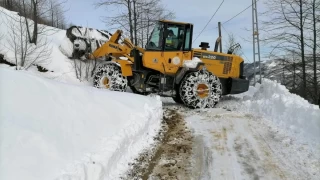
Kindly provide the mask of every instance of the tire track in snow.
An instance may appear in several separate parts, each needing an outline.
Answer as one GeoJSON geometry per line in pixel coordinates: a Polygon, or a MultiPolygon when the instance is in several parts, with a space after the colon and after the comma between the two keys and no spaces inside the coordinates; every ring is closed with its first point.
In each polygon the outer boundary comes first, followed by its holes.
{"type": "Polygon", "coordinates": [[[176,111],[172,110],[165,110],[164,113],[163,123],[163,127],[157,138],[158,139],[158,143],[154,145],[153,150],[147,150],[140,155],[132,165],[132,169],[127,173],[123,179],[150,179],[154,180],[161,179],[183,179],[187,180],[190,179],[190,161],[192,146],[192,142],[193,138],[191,133],[186,126],[185,122],[182,118],[176,111]]]}
{"type": "MultiPolygon", "coordinates": [[[[265,120],[246,113],[237,112],[237,108],[233,108],[233,111],[219,108],[200,110],[192,110],[171,102],[167,103],[164,103],[165,112],[170,112],[179,115],[179,120],[185,129],[190,128],[192,133],[188,133],[191,139],[186,138],[179,139],[179,133],[171,133],[170,140],[165,140],[160,138],[162,143],[155,146],[151,152],[155,152],[156,156],[144,156],[145,162],[151,159],[150,163],[145,163],[145,170],[138,173],[130,179],[154,179],[194,179],[198,180],[221,179],[277,179],[281,180],[292,179],[318,179],[320,172],[320,158],[316,155],[310,154],[308,151],[304,152],[304,147],[294,142],[290,136],[278,134],[275,127],[265,122],[265,120]],[[186,142],[189,144],[188,153],[180,154],[175,151],[169,151],[168,144],[175,145],[186,142]],[[184,121],[187,123],[185,127],[184,121]],[[178,166],[178,162],[182,165],[178,166]]],[[[168,124],[164,123],[166,126],[166,132],[162,130],[163,136],[168,136],[168,124]]]]}
{"type": "Polygon", "coordinates": [[[202,174],[206,174],[206,176],[202,176],[201,179],[291,179],[287,177],[294,177],[283,168],[277,156],[268,148],[268,144],[260,138],[258,134],[252,130],[252,125],[251,125],[253,117],[249,114],[241,114],[237,112],[232,112],[217,108],[208,110],[191,110],[181,107],[172,107],[173,109],[178,108],[179,110],[185,117],[189,127],[193,128],[194,132],[194,136],[202,135],[204,142],[203,144],[209,149],[211,156],[209,157],[205,157],[202,159],[209,159],[210,161],[209,169],[202,169],[202,174]]]}

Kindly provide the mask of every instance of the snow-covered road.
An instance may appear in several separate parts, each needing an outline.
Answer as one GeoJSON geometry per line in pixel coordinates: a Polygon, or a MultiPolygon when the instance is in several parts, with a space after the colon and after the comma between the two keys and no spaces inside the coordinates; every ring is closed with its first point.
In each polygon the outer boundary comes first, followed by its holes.
{"type": "MultiPolygon", "coordinates": [[[[164,103],[165,108],[174,110],[178,113],[182,115],[187,123],[187,127],[191,129],[193,133],[193,153],[191,167],[192,179],[319,179],[320,175],[320,162],[319,153],[315,153],[310,150],[307,144],[302,144],[296,141],[294,137],[281,131],[273,124],[260,117],[234,109],[224,108],[226,104],[233,103],[229,101],[222,101],[217,108],[204,110],[191,110],[178,105],[169,100],[164,103]]],[[[234,104],[238,103],[234,100],[234,104]]]]}

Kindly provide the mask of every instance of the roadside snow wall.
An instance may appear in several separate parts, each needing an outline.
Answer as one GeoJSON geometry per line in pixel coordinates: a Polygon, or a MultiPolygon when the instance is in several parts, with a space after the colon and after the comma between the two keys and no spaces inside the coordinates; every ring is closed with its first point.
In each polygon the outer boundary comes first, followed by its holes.
{"type": "Polygon", "coordinates": [[[311,142],[313,141],[319,143],[320,131],[320,110],[318,106],[310,104],[310,103],[299,96],[294,94],[291,94],[288,89],[284,86],[274,81],[267,79],[263,79],[263,83],[261,85],[259,84],[255,87],[250,87],[250,90],[242,95],[238,96],[244,98],[244,108],[253,113],[263,116],[277,124],[281,127],[289,130],[290,132],[299,134],[305,139],[311,142]]]}
{"type": "Polygon", "coordinates": [[[17,71],[0,67],[0,180],[19,179],[28,180],[79,179],[83,180],[112,179],[119,179],[119,174],[124,172],[128,167],[128,162],[132,161],[144,149],[149,147],[160,128],[162,113],[162,105],[160,98],[141,96],[128,93],[114,92],[88,87],[67,84],[50,80],[32,75],[24,71],[17,71]]]}

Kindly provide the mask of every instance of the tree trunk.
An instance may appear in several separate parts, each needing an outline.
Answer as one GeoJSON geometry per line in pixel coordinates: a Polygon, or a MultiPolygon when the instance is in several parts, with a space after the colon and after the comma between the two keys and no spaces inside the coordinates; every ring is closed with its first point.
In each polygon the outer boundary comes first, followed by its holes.
{"type": "Polygon", "coordinates": [[[150,27],[150,20],[148,15],[147,18],[147,43],[149,40],[149,33],[150,29],[149,31],[150,27]]]}
{"type": "Polygon", "coordinates": [[[34,26],[32,38],[30,42],[30,43],[34,43],[35,45],[37,44],[38,28],[38,14],[37,10],[38,2],[37,0],[32,0],[32,4],[33,16],[34,26]]]}
{"type": "Polygon", "coordinates": [[[24,47],[24,43],[27,43],[27,39],[26,37],[24,42],[24,40],[23,33],[25,33],[21,31],[23,31],[23,27],[21,17],[20,15],[19,21],[20,35],[20,44],[21,48],[20,53],[21,53],[20,64],[21,67],[24,67],[25,63],[25,59],[26,60],[24,55],[26,50],[24,47]]]}
{"type": "Polygon", "coordinates": [[[292,89],[295,90],[296,88],[296,67],[295,54],[293,54],[293,65],[292,63],[293,69],[293,82],[292,89]]]}
{"type": "Polygon", "coordinates": [[[4,6],[10,10],[13,10],[12,0],[5,0],[4,6]]]}
{"type": "Polygon", "coordinates": [[[128,9],[128,11],[129,19],[128,17],[129,21],[129,25],[130,37],[131,42],[133,42],[133,32],[132,17],[131,2],[131,0],[127,0],[128,7],[127,5],[128,9]]]}
{"type": "Polygon", "coordinates": [[[53,3],[54,2],[50,1],[51,13],[51,26],[54,27],[54,16],[53,3]]]}
{"type": "Polygon", "coordinates": [[[301,97],[306,98],[307,83],[306,80],[306,70],[305,53],[304,37],[303,20],[303,5],[302,0],[300,0],[300,12],[299,10],[300,18],[300,38],[301,52],[302,64],[303,80],[303,85],[301,97]]]}
{"type": "Polygon", "coordinates": [[[30,33],[28,20],[26,14],[27,13],[26,10],[25,0],[21,1],[23,2],[23,10],[25,17],[26,28],[27,32],[27,37],[28,35],[29,42],[31,42],[31,34],[30,33]]]}
{"type": "Polygon", "coordinates": [[[133,0],[133,9],[134,23],[134,45],[137,46],[137,19],[136,4],[136,0],[133,0]]]}
{"type": "MultiPolygon", "coordinates": [[[[312,8],[313,12],[313,43],[313,63],[314,77],[313,79],[314,85],[315,98],[316,97],[318,96],[318,89],[317,72],[317,64],[316,59],[317,59],[316,55],[317,45],[317,38],[316,19],[316,12],[315,14],[316,7],[316,3],[315,5],[316,0],[313,0],[312,8]]],[[[315,102],[317,102],[317,97],[315,100],[315,102]]]]}
{"type": "MultiPolygon", "coordinates": [[[[141,31],[141,46],[143,49],[144,45],[144,30],[146,29],[142,28],[141,31]]],[[[143,13],[141,13],[143,11],[141,7],[140,9],[140,22],[141,26],[144,26],[143,19],[144,15],[143,17],[143,13]]]]}
{"type": "Polygon", "coordinates": [[[284,63],[285,59],[285,56],[282,62],[282,67],[283,65],[282,70],[282,81],[283,83],[281,84],[285,85],[285,61],[284,63]]]}

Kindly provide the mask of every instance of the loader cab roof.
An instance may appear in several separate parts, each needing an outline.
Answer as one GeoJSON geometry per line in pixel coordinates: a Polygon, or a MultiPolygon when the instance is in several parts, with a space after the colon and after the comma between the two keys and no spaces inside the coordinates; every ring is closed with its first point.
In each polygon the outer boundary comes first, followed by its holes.
{"type": "Polygon", "coordinates": [[[180,22],[165,20],[159,20],[155,25],[149,37],[145,48],[147,52],[148,51],[191,51],[192,44],[193,24],[189,23],[180,22]]]}
{"type": "Polygon", "coordinates": [[[166,23],[176,24],[187,25],[192,25],[193,27],[193,24],[192,23],[182,22],[168,20],[162,19],[164,20],[159,20],[159,22],[166,23]]]}

